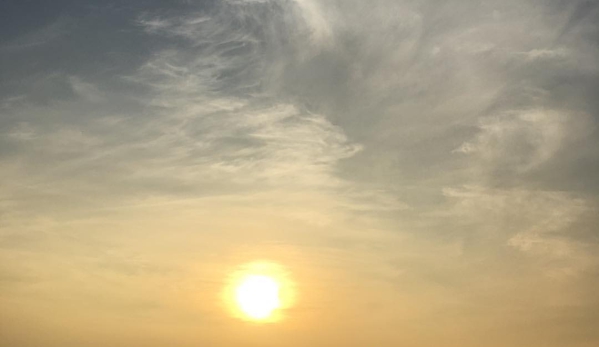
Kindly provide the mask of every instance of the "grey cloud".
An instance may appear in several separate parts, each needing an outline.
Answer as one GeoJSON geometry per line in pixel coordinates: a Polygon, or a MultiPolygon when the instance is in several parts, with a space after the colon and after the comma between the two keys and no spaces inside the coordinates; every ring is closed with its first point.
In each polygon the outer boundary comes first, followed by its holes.
{"type": "Polygon", "coordinates": [[[334,177],[334,167],[339,160],[355,155],[360,147],[347,139],[342,130],[329,122],[324,116],[275,98],[261,89],[271,75],[268,61],[277,57],[277,51],[286,49],[285,26],[291,25],[273,14],[285,14],[285,6],[291,6],[290,20],[295,20],[292,3],[267,2],[246,4],[225,4],[215,9],[202,11],[183,17],[162,14],[162,19],[152,19],[150,14],[141,15],[137,22],[151,36],[184,37],[186,50],[167,46],[155,53],[137,70],[125,76],[126,82],[148,92],[142,96],[133,95],[132,105],[139,104],[144,107],[131,106],[129,114],[121,114],[124,99],[104,84],[83,75],[57,75],[53,78],[64,85],[65,101],[58,103],[59,97],[41,93],[57,105],[42,118],[31,105],[11,109],[12,119],[3,137],[5,143],[20,153],[21,159],[6,176],[13,177],[9,196],[23,195],[23,187],[35,190],[37,196],[60,196],[60,205],[48,206],[38,197],[39,203],[18,199],[12,203],[52,211],[61,205],[101,208],[105,198],[128,197],[135,200],[151,194],[194,194],[198,196],[245,191],[251,183],[266,187],[293,186],[344,191],[347,183],[334,177]],[[121,107],[121,112],[113,114],[111,103],[121,107]],[[93,199],[81,198],[83,192],[93,199]]]}
{"type": "Polygon", "coordinates": [[[87,24],[76,22],[65,44],[81,44],[85,33],[100,33],[97,26],[110,14],[121,13],[115,18],[122,28],[102,31],[98,45],[71,56],[76,61],[109,46],[109,50],[96,56],[97,65],[66,64],[64,59],[50,59],[25,79],[11,78],[18,92],[6,96],[3,103],[3,151],[8,159],[22,153],[26,159],[9,165],[16,172],[37,172],[27,184],[39,188],[53,182],[61,186],[62,177],[78,176],[83,190],[91,181],[117,185],[120,193],[158,189],[172,192],[225,190],[225,181],[246,177],[235,184],[302,176],[306,183],[340,185],[357,184],[376,192],[387,191],[395,195],[375,198],[382,201],[405,200],[426,210],[440,209],[444,189],[473,183],[504,189],[592,189],[598,154],[595,150],[597,109],[591,92],[596,86],[596,49],[591,40],[593,7],[584,21],[585,33],[569,30],[571,40],[554,43],[560,32],[555,23],[566,25],[582,15],[535,2],[453,3],[439,6],[424,2],[323,2],[307,1],[242,1],[179,3],[173,8],[112,5],[98,8],[87,24]],[[31,103],[55,103],[43,118],[31,103]]]}

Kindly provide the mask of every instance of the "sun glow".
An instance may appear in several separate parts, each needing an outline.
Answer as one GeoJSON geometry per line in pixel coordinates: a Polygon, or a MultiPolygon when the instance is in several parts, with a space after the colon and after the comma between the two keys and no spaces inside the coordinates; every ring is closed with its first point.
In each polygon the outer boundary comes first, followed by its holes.
{"type": "Polygon", "coordinates": [[[271,277],[260,275],[250,275],[244,278],[236,289],[235,298],[240,309],[249,317],[257,320],[261,320],[267,318],[272,314],[274,310],[278,309],[281,305],[279,294],[279,284],[271,277]]]}
{"type": "Polygon", "coordinates": [[[256,322],[266,323],[279,321],[282,318],[284,309],[291,307],[295,300],[294,290],[292,282],[283,267],[277,264],[269,262],[257,262],[245,264],[231,274],[229,284],[225,290],[225,299],[232,312],[233,316],[245,320],[256,322]]]}

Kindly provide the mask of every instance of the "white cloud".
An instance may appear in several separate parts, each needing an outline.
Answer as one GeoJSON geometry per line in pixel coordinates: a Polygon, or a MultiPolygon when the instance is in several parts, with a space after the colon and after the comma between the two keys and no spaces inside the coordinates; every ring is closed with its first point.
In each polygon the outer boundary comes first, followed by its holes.
{"type": "Polygon", "coordinates": [[[16,125],[7,135],[8,138],[13,140],[20,141],[29,141],[35,139],[37,135],[35,130],[30,124],[25,122],[21,122],[16,125]]]}
{"type": "Polygon", "coordinates": [[[331,27],[331,23],[337,19],[332,18],[332,12],[324,13],[323,10],[318,1],[312,0],[295,0],[295,3],[299,6],[303,18],[309,27],[313,42],[320,44],[331,44],[333,39],[333,30],[331,27]]]}
{"type": "Polygon", "coordinates": [[[528,60],[551,59],[555,59],[568,57],[569,53],[566,49],[562,48],[558,48],[556,49],[533,49],[527,52],[523,53],[528,60]]]}
{"type": "Polygon", "coordinates": [[[559,111],[546,109],[532,109],[528,110],[509,112],[496,116],[483,119],[479,124],[479,131],[474,140],[465,142],[454,151],[475,156],[483,167],[496,167],[507,171],[524,172],[534,168],[551,159],[565,142],[588,135],[588,117],[583,114],[564,113],[559,111]]]}
{"type": "Polygon", "coordinates": [[[539,259],[544,272],[552,276],[559,273],[576,274],[588,265],[592,255],[587,253],[573,237],[577,223],[587,213],[596,209],[590,202],[582,198],[568,193],[533,190],[523,188],[505,189],[492,189],[479,186],[467,186],[459,188],[446,188],[443,192],[449,200],[448,208],[441,216],[461,225],[480,238],[489,239],[500,242],[539,259]],[[560,260],[559,264],[554,262],[560,260]]]}
{"type": "Polygon", "coordinates": [[[91,102],[100,102],[105,100],[104,94],[99,90],[97,86],[88,82],[84,81],[80,78],[75,76],[71,76],[68,80],[72,87],[74,92],[79,96],[91,102]]]}

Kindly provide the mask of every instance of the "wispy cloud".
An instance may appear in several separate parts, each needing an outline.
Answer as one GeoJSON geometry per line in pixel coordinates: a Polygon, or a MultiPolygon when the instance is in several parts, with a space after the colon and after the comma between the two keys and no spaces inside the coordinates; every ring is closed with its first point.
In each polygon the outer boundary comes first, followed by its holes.
{"type": "Polygon", "coordinates": [[[37,47],[38,46],[50,44],[50,43],[59,38],[67,32],[70,22],[68,18],[64,17],[60,17],[49,24],[35,31],[18,37],[0,46],[0,51],[12,51],[23,50],[37,47]]]}
{"type": "Polygon", "coordinates": [[[551,159],[568,141],[589,135],[592,127],[589,117],[584,114],[566,113],[555,110],[534,109],[532,110],[515,111],[481,120],[479,127],[480,131],[475,140],[463,143],[456,151],[461,153],[475,155],[480,161],[481,169],[486,170],[494,170],[506,172],[522,172],[530,170],[551,159]]]}

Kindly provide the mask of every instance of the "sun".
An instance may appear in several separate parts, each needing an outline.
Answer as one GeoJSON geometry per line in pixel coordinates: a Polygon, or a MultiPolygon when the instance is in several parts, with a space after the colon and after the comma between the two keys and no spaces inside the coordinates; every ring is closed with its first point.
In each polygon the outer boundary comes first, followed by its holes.
{"type": "Polygon", "coordinates": [[[258,323],[275,323],[287,318],[288,309],[296,304],[296,287],[289,271],[283,266],[277,263],[268,261],[255,261],[250,263],[245,263],[238,266],[230,272],[222,293],[225,305],[232,316],[242,320],[258,323]]]}
{"type": "Polygon", "coordinates": [[[241,311],[250,318],[256,320],[263,320],[269,318],[273,312],[281,307],[280,290],[280,284],[274,278],[263,275],[249,275],[242,279],[235,291],[235,299],[238,306],[241,311]]]}

